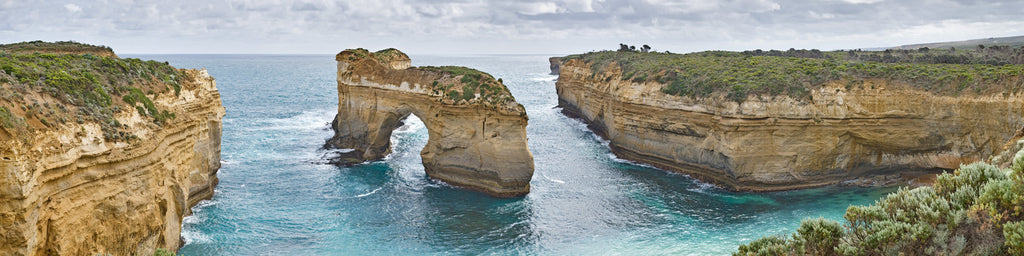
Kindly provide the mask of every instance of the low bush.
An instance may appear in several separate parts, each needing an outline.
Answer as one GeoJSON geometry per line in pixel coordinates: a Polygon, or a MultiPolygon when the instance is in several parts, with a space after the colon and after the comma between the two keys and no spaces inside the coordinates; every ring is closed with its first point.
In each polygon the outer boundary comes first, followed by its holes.
{"type": "Polygon", "coordinates": [[[1020,255],[1024,251],[1024,158],[1024,149],[1015,156],[1013,168],[1003,169],[980,162],[962,166],[952,173],[946,173],[938,176],[934,187],[904,188],[868,206],[850,206],[844,216],[845,223],[841,228],[838,222],[820,219],[804,220],[796,233],[790,238],[775,236],[765,237],[739,247],[735,255],[1006,255],[1020,255]]]}
{"type": "MultiPolygon", "coordinates": [[[[100,124],[108,140],[122,140],[128,137],[119,124],[115,125],[113,116],[122,110],[117,99],[136,107],[137,103],[143,110],[139,113],[152,118],[154,122],[159,125],[174,117],[173,113],[158,109],[143,91],[166,91],[173,88],[176,95],[180,94],[183,73],[168,64],[154,61],[144,61],[132,58],[123,59],[115,56],[103,57],[93,54],[59,54],[34,52],[26,54],[16,54],[6,53],[0,54],[0,77],[11,77],[4,89],[14,91],[13,95],[47,94],[63,103],[52,106],[32,106],[19,96],[0,99],[0,104],[16,105],[16,101],[32,107],[33,116],[46,126],[59,125],[69,120],[92,121],[100,124]]],[[[107,49],[101,46],[91,46],[70,42],[47,43],[37,42],[28,42],[9,45],[0,45],[0,49],[44,49],[65,50],[84,49],[88,50],[107,49]]]]}
{"type": "MultiPolygon", "coordinates": [[[[928,58],[902,57],[889,62],[880,62],[868,57],[871,53],[822,52],[815,50],[791,50],[793,54],[757,54],[749,52],[710,51],[685,54],[623,51],[601,51],[564,57],[563,61],[578,59],[590,65],[593,73],[601,73],[613,67],[621,68],[621,80],[636,82],[656,82],[663,85],[662,92],[674,95],[697,97],[706,97],[716,92],[736,101],[742,101],[748,95],[787,95],[798,99],[808,97],[810,91],[830,81],[861,81],[867,79],[883,79],[907,84],[916,88],[946,95],[955,95],[966,92],[1009,91],[1017,92],[1021,89],[1019,84],[1024,78],[1024,65],[1009,63],[994,65],[985,61],[968,61],[954,62],[932,61],[928,58]]],[[[1013,52],[1024,59],[1024,48],[1013,52]]],[[[931,56],[947,50],[934,50],[924,56],[931,56]]]]}
{"type": "Polygon", "coordinates": [[[484,72],[470,68],[455,66],[425,66],[414,68],[426,71],[440,73],[442,77],[458,78],[457,85],[447,84],[438,85],[436,81],[432,83],[433,90],[445,91],[445,97],[456,102],[477,100],[497,105],[502,105],[514,100],[510,92],[500,79],[496,79],[492,76],[484,72]],[[475,94],[481,94],[478,99],[475,94]]]}

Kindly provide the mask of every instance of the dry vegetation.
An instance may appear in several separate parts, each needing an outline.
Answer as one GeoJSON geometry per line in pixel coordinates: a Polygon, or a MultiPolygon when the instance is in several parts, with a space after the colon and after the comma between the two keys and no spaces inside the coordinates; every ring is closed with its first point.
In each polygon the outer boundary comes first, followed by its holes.
{"type": "MultiPolygon", "coordinates": [[[[92,53],[78,54],[59,54],[34,52],[25,54],[0,53],[0,123],[9,136],[23,137],[33,130],[53,128],[69,122],[83,123],[92,122],[100,124],[106,139],[114,141],[132,139],[133,135],[127,133],[124,128],[113,116],[123,111],[138,111],[140,115],[150,118],[158,126],[174,118],[174,114],[157,108],[150,98],[159,92],[180,92],[184,73],[165,63],[128,58],[104,57],[92,53]]],[[[59,42],[50,44],[31,42],[0,46],[3,49],[31,46],[35,49],[57,49],[64,53],[73,47],[95,49],[104,47],[59,42]]]]}

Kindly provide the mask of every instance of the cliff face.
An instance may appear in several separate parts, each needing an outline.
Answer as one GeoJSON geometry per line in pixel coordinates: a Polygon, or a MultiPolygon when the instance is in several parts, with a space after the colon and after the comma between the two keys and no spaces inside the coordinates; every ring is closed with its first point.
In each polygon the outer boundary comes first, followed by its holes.
{"type": "Polygon", "coordinates": [[[427,175],[450,184],[484,192],[499,197],[519,196],[528,193],[534,167],[532,155],[526,144],[527,117],[524,108],[515,102],[505,86],[482,72],[458,67],[426,67],[410,68],[410,60],[405,54],[393,49],[372,53],[360,49],[343,51],[337,55],[339,107],[338,113],[332,125],[336,135],[328,141],[328,146],[354,150],[335,159],[338,163],[350,163],[383,158],[389,153],[391,132],[400,126],[403,119],[413,114],[423,121],[429,133],[428,143],[420,153],[427,175]]]}
{"type": "MultiPolygon", "coordinates": [[[[111,134],[103,130],[100,123],[88,121],[40,124],[36,119],[46,120],[40,114],[20,114],[30,117],[23,130],[15,130],[14,126],[0,127],[0,255],[148,255],[158,248],[168,248],[174,252],[180,245],[181,220],[198,201],[212,196],[220,161],[221,118],[225,115],[213,78],[204,70],[181,70],[180,91],[149,92],[155,109],[165,109],[164,116],[174,116],[157,125],[144,115],[144,107],[119,106],[127,111],[114,112],[115,128],[123,132],[127,140],[111,140],[111,134]]],[[[48,94],[40,92],[25,95],[45,102],[48,108],[55,99],[48,94]]],[[[170,89],[169,85],[157,83],[156,87],[170,89]]],[[[41,113],[31,107],[26,113],[41,113]]]]}
{"type": "Polygon", "coordinates": [[[794,99],[787,96],[749,96],[740,104],[720,95],[715,97],[684,97],[665,94],[659,90],[664,86],[656,82],[623,81],[620,69],[613,67],[596,74],[589,65],[575,58],[560,63],[560,76],[556,85],[560,105],[566,113],[583,118],[595,132],[610,140],[613,152],[620,157],[683,173],[735,190],[780,190],[819,186],[871,175],[892,174],[910,170],[956,169],[960,164],[982,160],[1002,149],[1002,145],[1024,124],[1024,94],[999,94],[975,96],[941,96],[880,80],[866,80],[857,83],[833,81],[811,92],[809,99],[794,99]]]}
{"type": "Polygon", "coordinates": [[[549,59],[549,67],[552,75],[558,75],[560,72],[560,67],[562,59],[561,57],[552,57],[550,58],[549,59]]]}

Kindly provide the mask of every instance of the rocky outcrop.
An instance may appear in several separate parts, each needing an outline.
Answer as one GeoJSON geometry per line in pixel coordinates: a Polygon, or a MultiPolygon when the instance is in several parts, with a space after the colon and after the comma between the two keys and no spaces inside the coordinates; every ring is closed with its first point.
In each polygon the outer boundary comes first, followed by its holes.
{"type": "Polygon", "coordinates": [[[563,59],[560,57],[553,57],[549,58],[549,67],[551,71],[550,75],[558,75],[560,72],[561,59],[563,59]]]}
{"type": "MultiPolygon", "coordinates": [[[[59,125],[37,126],[22,134],[7,127],[0,127],[0,255],[150,255],[157,248],[165,248],[175,251],[181,244],[180,232],[182,219],[198,201],[212,196],[220,161],[221,120],[225,113],[213,78],[204,70],[180,70],[182,76],[179,93],[169,89],[148,94],[156,108],[164,110],[173,117],[158,125],[131,106],[121,105],[126,111],[115,112],[116,127],[128,133],[129,140],[111,140],[98,123],[69,121],[59,125]]],[[[49,103],[53,98],[43,92],[24,97],[37,97],[49,103]]],[[[171,88],[158,82],[154,88],[171,88]]]]}
{"type": "Polygon", "coordinates": [[[533,158],[527,146],[526,127],[528,119],[524,108],[516,102],[506,87],[486,73],[462,67],[422,67],[410,68],[409,59],[405,54],[393,49],[371,53],[362,49],[343,51],[337,55],[339,108],[332,125],[335,135],[328,142],[329,147],[352,150],[334,159],[338,164],[380,159],[390,153],[390,139],[392,131],[402,125],[401,121],[411,114],[422,120],[429,132],[429,139],[421,154],[427,175],[450,184],[475,190],[499,197],[521,196],[527,193],[534,169],[533,158]]]}
{"type": "Polygon", "coordinates": [[[691,175],[733,190],[782,190],[820,186],[868,176],[900,174],[910,171],[931,171],[956,169],[960,164],[981,160],[1000,151],[1003,145],[1024,122],[1024,95],[996,93],[978,95],[942,96],[884,80],[832,81],[810,93],[810,98],[796,99],[786,96],[748,96],[741,104],[719,95],[714,97],[684,97],[661,93],[661,83],[623,81],[621,69],[612,66],[599,73],[578,58],[561,62],[560,76],[556,84],[559,102],[565,113],[581,118],[597,133],[609,140],[612,151],[620,157],[691,175]]]}

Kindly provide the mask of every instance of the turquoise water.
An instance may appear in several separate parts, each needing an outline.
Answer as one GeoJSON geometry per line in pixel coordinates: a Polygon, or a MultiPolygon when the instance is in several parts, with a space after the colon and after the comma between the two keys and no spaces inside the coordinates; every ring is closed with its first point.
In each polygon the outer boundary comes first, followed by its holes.
{"type": "Polygon", "coordinates": [[[332,134],[328,125],[337,109],[334,56],[330,55],[150,55],[130,57],[168,61],[176,67],[207,68],[217,81],[227,113],[224,119],[220,181],[213,198],[194,207],[194,215],[185,218],[182,255],[406,255],[410,254],[587,255],[726,255],[740,244],[762,236],[791,233],[803,218],[821,216],[838,220],[849,205],[870,204],[893,188],[825,188],[773,193],[733,193],[684,176],[619,160],[611,155],[606,143],[595,137],[581,122],[561,116],[546,56],[412,56],[415,65],[463,65],[483,70],[503,79],[530,116],[529,145],[537,164],[530,195],[516,199],[498,199],[448,186],[425,176],[418,152],[427,142],[427,132],[419,120],[411,120],[393,134],[394,153],[385,159],[352,167],[340,167],[324,164],[322,145],[332,134]]]}

